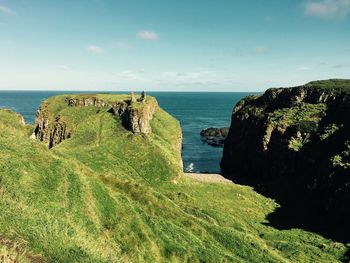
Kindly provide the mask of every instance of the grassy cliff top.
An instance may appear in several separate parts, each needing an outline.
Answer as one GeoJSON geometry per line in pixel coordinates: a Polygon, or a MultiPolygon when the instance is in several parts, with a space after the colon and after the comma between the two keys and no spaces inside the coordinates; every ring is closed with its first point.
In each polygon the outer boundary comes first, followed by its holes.
{"type": "MultiPolygon", "coordinates": [[[[64,95],[60,95],[51,97],[46,100],[42,102],[41,108],[45,108],[52,115],[58,115],[62,110],[72,108],[68,106],[67,99],[83,100],[89,99],[93,100],[93,99],[102,101],[109,105],[109,107],[118,103],[128,102],[132,108],[137,109],[144,107],[146,105],[152,105],[158,107],[157,102],[155,98],[151,96],[147,96],[145,102],[140,102],[136,101],[131,103],[131,94],[66,94],[64,95]]],[[[140,95],[135,95],[135,99],[140,99],[140,95]]],[[[97,107],[100,108],[105,108],[103,107],[97,107]]]]}
{"type": "Polygon", "coordinates": [[[300,103],[313,104],[325,103],[332,102],[340,96],[346,96],[349,101],[350,87],[350,80],[344,79],[331,79],[329,80],[325,80],[313,81],[300,86],[285,88],[272,88],[268,89],[262,94],[253,95],[242,98],[235,106],[233,113],[235,113],[242,110],[243,113],[254,116],[261,117],[264,111],[271,112],[278,109],[291,108],[300,104],[300,103]]]}
{"type": "Polygon", "coordinates": [[[80,120],[75,123],[76,132],[72,137],[50,150],[41,142],[29,138],[34,127],[22,125],[18,114],[0,109],[0,259],[21,262],[312,262],[335,262],[341,259],[346,251],[346,246],[325,239],[318,235],[296,229],[280,231],[269,226],[265,217],[279,206],[275,202],[256,193],[249,187],[232,184],[214,184],[198,182],[179,176],[181,135],[179,122],[159,108],[151,121],[152,131],[151,136],[135,135],[125,130],[117,119],[103,108],[87,107],[60,107],[65,96],[57,96],[46,101],[56,110],[50,113],[60,114],[62,118],[80,120]]]}
{"type": "Polygon", "coordinates": [[[312,88],[328,90],[340,91],[340,92],[344,91],[345,92],[350,92],[350,79],[331,79],[327,80],[323,80],[313,81],[308,83],[303,86],[307,88],[312,88]]]}
{"type": "Polygon", "coordinates": [[[148,138],[140,134],[136,136],[124,128],[120,119],[113,116],[109,111],[112,106],[100,107],[93,106],[81,107],[82,106],[72,107],[68,106],[67,102],[67,98],[77,99],[96,98],[113,105],[119,102],[131,101],[130,95],[95,94],[84,94],[80,95],[63,95],[52,97],[42,103],[41,110],[44,110],[49,119],[53,120],[59,117],[67,126],[72,132],[72,137],[54,148],[55,151],[62,152],[67,156],[82,158],[104,158],[109,151],[120,158],[119,166],[126,171],[130,170],[128,166],[132,166],[132,170],[136,170],[139,175],[147,180],[153,179],[157,181],[161,181],[176,177],[182,172],[181,159],[181,129],[178,121],[160,108],[153,97],[147,96],[145,102],[134,102],[129,105],[134,109],[141,109],[147,106],[151,106],[155,107],[155,113],[151,121],[152,133],[148,138]]]}

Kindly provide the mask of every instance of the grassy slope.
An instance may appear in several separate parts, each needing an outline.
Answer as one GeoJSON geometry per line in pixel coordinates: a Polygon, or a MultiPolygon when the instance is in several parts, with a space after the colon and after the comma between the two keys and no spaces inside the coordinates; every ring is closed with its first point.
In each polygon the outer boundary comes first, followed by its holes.
{"type": "Polygon", "coordinates": [[[16,115],[3,109],[0,113],[0,259],[17,257],[19,261],[80,262],[181,262],[185,261],[198,262],[316,262],[334,262],[340,259],[345,252],[345,245],[326,240],[317,235],[299,230],[278,231],[266,225],[265,217],[278,206],[275,202],[255,193],[251,188],[237,185],[206,184],[178,177],[180,166],[179,152],[180,130],[178,122],[162,110],[158,110],[152,122],[153,136],[133,135],[122,128],[119,122],[103,109],[97,113],[94,107],[68,109],[62,106],[62,96],[51,99],[52,111],[74,124],[75,132],[72,137],[50,151],[40,142],[28,138],[32,128],[20,124],[16,115]]]}

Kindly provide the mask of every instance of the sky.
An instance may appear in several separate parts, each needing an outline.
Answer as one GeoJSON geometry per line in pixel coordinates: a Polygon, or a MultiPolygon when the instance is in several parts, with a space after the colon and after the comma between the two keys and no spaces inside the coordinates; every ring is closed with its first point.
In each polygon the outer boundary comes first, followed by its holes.
{"type": "Polygon", "coordinates": [[[101,90],[124,91],[132,90],[163,91],[262,91],[270,87],[295,86],[317,79],[350,78],[350,0],[176,0],[0,0],[0,90],[101,90]]]}

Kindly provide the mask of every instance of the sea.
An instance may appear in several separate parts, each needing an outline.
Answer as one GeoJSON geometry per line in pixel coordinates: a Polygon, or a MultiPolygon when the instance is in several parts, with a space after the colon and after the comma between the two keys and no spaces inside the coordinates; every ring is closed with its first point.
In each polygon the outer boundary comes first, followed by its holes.
{"type": "MultiPolygon", "coordinates": [[[[230,127],[232,110],[234,106],[241,98],[252,94],[253,93],[235,92],[151,92],[149,94],[155,97],[161,107],[180,121],[183,135],[183,149],[182,153],[184,165],[184,170],[188,172],[207,173],[216,173],[220,172],[220,162],[222,155],[223,148],[210,146],[201,140],[200,131],[209,127],[230,127]]],[[[0,91],[0,108],[9,108],[23,115],[26,123],[34,123],[35,119],[35,114],[42,101],[51,96],[62,94],[87,93],[103,93],[99,91],[94,92],[90,91],[86,92],[81,91],[77,92],[61,91],[0,91]]],[[[107,92],[119,94],[127,92],[107,92]]]]}

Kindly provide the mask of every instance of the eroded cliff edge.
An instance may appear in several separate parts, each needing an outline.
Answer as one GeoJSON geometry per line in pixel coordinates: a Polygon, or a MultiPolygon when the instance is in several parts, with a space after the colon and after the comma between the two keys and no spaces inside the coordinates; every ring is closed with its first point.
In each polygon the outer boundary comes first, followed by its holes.
{"type": "Polygon", "coordinates": [[[292,211],[298,214],[297,210],[310,212],[313,216],[314,227],[319,222],[318,227],[323,229],[326,223],[330,226],[329,232],[350,230],[344,222],[350,218],[350,209],[346,207],[350,200],[350,80],[328,80],[311,82],[305,85],[291,88],[275,88],[267,90],[264,94],[245,98],[238,102],[233,111],[231,127],[225,143],[221,167],[226,176],[235,180],[240,180],[255,186],[263,192],[277,199],[292,211]],[[337,229],[330,227],[337,225],[337,229]]]}
{"type": "Polygon", "coordinates": [[[132,133],[150,134],[152,131],[150,122],[158,106],[156,101],[150,97],[146,99],[144,92],[137,100],[134,94],[128,95],[115,96],[112,100],[110,97],[97,94],[98,95],[68,95],[64,97],[64,101],[62,101],[63,96],[58,97],[62,100],[58,103],[59,107],[57,107],[57,102],[44,101],[37,112],[33,137],[47,144],[49,148],[51,148],[60,143],[65,139],[69,139],[74,131],[74,127],[61,116],[57,111],[65,108],[80,107],[95,107],[98,113],[102,109],[106,110],[115,117],[121,120],[123,126],[132,133]]]}

